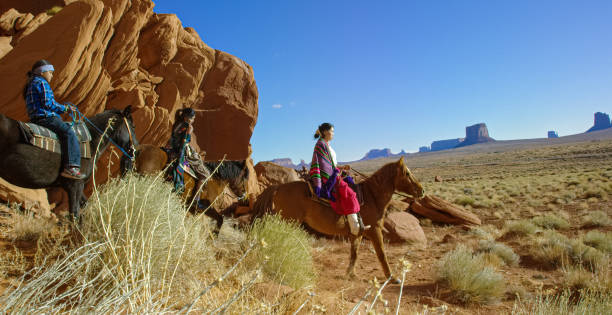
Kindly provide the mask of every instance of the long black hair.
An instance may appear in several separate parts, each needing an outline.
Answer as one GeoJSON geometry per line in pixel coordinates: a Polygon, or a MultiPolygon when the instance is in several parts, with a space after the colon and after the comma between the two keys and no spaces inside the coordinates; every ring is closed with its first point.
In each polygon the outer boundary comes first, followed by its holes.
{"type": "Polygon", "coordinates": [[[175,112],[175,118],[174,123],[172,128],[173,132],[175,129],[179,124],[184,122],[186,117],[194,117],[196,113],[194,112],[196,111],[191,108],[182,108],[184,109],[180,109],[175,112]]]}
{"type": "Polygon", "coordinates": [[[26,99],[27,89],[31,82],[33,80],[36,75],[34,72],[34,70],[42,66],[48,65],[52,65],[47,61],[43,59],[36,62],[35,62],[30,71],[27,72],[27,77],[28,77],[26,85],[24,86],[23,93],[23,98],[26,99]]]}
{"type": "Polygon", "coordinates": [[[334,127],[333,126],[331,123],[329,123],[325,122],[327,123],[322,123],[317,129],[314,135],[314,139],[316,139],[323,138],[324,134],[324,132],[329,130],[334,127]]]}

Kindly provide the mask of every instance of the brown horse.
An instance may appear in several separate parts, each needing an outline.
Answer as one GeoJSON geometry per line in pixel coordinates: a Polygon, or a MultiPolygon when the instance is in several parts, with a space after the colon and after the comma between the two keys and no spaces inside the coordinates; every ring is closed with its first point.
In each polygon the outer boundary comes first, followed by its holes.
{"type": "MultiPolygon", "coordinates": [[[[217,233],[223,223],[223,216],[219,213],[215,207],[215,201],[224,193],[225,187],[229,186],[232,192],[241,198],[246,196],[246,184],[249,174],[248,168],[245,161],[223,161],[221,162],[204,162],[205,166],[212,175],[207,181],[196,188],[197,179],[185,172],[184,177],[184,190],[181,196],[186,203],[191,204],[190,211],[202,210],[205,214],[213,219],[217,221],[217,233]],[[198,202],[191,203],[197,190],[201,190],[200,195],[196,199],[198,202]]],[[[134,164],[136,173],[143,174],[156,175],[163,171],[168,165],[168,156],[165,151],[158,147],[150,144],[139,145],[134,164]]]]}
{"type": "MultiPolygon", "coordinates": [[[[354,236],[349,232],[349,228],[344,216],[337,215],[331,208],[311,199],[307,182],[296,181],[267,188],[260,196],[254,206],[254,218],[270,212],[279,213],[284,218],[304,223],[318,232],[328,235],[348,236],[351,240],[351,250],[350,261],[347,273],[350,277],[354,277],[354,268],[362,236],[354,236]]],[[[373,226],[363,233],[373,242],[376,253],[384,271],[385,277],[392,277],[391,272],[384,249],[382,230],[385,213],[394,192],[398,191],[417,197],[423,196],[424,191],[421,185],[406,166],[403,157],[398,161],[384,165],[370,177],[360,184],[364,195],[364,203],[360,211],[364,224],[373,226]]],[[[393,282],[400,283],[395,277],[393,282]]]]}

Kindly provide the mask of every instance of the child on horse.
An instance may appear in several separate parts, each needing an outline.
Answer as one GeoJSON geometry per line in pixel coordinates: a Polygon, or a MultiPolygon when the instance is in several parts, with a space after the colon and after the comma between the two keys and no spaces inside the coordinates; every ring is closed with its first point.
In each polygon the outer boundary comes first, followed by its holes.
{"type": "MultiPolygon", "coordinates": [[[[198,178],[196,180],[204,180],[211,174],[205,166],[202,157],[190,146],[191,136],[193,129],[193,123],[195,120],[195,111],[191,108],[185,108],[183,109],[179,109],[175,114],[175,121],[172,128],[172,134],[167,144],[166,149],[169,154],[169,160],[173,160],[176,159],[180,165],[187,163],[196,174],[198,178]]],[[[180,190],[182,184],[182,174],[176,174],[181,171],[174,167],[174,173],[175,189],[180,190]]]]}
{"type": "Polygon", "coordinates": [[[334,138],[334,128],[332,124],[328,123],[323,123],[318,128],[314,136],[318,140],[315,146],[310,171],[310,175],[315,193],[318,197],[330,200],[330,204],[336,213],[342,215],[346,215],[348,220],[350,230],[353,235],[358,235],[371,226],[364,226],[358,214],[360,210],[360,206],[355,193],[347,184],[355,185],[353,179],[346,172],[350,171],[350,166],[346,165],[338,167],[336,153],[328,143],[334,138]]]}
{"type": "Polygon", "coordinates": [[[60,175],[63,177],[75,179],[82,179],[86,177],[80,172],[81,158],[80,148],[78,139],[71,126],[61,120],[60,114],[70,111],[76,111],[74,107],[60,104],[54,99],[54,95],[49,83],[50,83],[53,77],[54,68],[47,60],[39,60],[33,65],[32,69],[28,73],[28,80],[23,92],[28,114],[31,122],[46,128],[57,134],[62,147],[62,153],[64,168],[60,175]]]}

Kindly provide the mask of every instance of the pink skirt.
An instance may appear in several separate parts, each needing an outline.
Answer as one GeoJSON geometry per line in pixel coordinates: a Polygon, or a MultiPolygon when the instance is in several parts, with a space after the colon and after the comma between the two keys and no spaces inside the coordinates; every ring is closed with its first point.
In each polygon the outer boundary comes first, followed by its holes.
{"type": "Polygon", "coordinates": [[[335,188],[332,194],[337,201],[330,201],[331,206],[336,213],[340,215],[345,215],[357,213],[360,211],[360,206],[356,194],[348,185],[345,181],[340,179],[335,183],[335,188]]]}

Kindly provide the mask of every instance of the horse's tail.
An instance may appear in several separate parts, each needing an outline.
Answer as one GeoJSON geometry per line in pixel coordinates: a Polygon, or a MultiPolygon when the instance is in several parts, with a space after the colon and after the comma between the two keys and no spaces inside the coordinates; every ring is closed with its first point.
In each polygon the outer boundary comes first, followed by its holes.
{"type": "Polygon", "coordinates": [[[253,219],[261,217],[265,214],[271,212],[273,209],[273,204],[274,198],[278,189],[278,185],[274,185],[265,189],[258,197],[256,201],[253,206],[253,219]]]}

